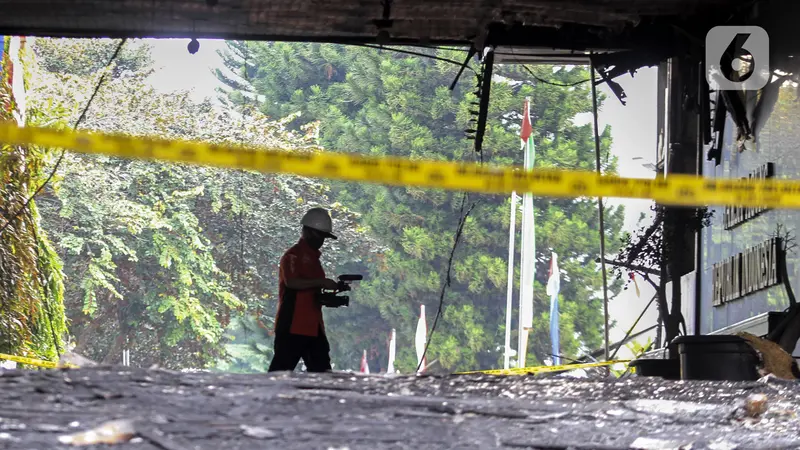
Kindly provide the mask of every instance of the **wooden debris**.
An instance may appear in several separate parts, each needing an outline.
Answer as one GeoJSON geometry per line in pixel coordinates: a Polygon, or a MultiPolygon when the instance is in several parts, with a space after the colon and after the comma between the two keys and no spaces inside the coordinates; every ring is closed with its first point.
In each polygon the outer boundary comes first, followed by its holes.
{"type": "Polygon", "coordinates": [[[768,404],[767,396],[763,394],[754,394],[746,397],[744,409],[748,417],[755,418],[760,416],[766,412],[768,404]]]}
{"type": "Polygon", "coordinates": [[[60,436],[58,441],[62,443],[75,446],[82,446],[102,444],[115,444],[129,442],[136,434],[134,422],[130,420],[118,420],[104,423],[93,429],[69,435],[60,436]]]}
{"type": "Polygon", "coordinates": [[[793,380],[797,379],[794,375],[792,368],[796,364],[795,359],[776,343],[758,337],[749,333],[741,332],[736,334],[747,341],[761,356],[763,375],[770,374],[782,379],[793,380]]]}
{"type": "Polygon", "coordinates": [[[79,354],[71,351],[68,351],[61,356],[58,363],[59,368],[91,367],[99,365],[94,361],[79,354]]]}

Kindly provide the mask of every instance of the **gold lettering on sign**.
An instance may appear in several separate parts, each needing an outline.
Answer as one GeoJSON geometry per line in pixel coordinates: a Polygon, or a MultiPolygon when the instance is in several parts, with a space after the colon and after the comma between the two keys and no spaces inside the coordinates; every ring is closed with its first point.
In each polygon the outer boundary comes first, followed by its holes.
{"type": "Polygon", "coordinates": [[[731,291],[732,269],[731,265],[732,258],[727,258],[723,266],[724,276],[724,290],[723,301],[727,302],[731,301],[731,291]]]}
{"type": "Polygon", "coordinates": [[[742,255],[741,254],[734,256],[733,280],[733,284],[732,288],[734,298],[738,298],[742,296],[741,285],[741,271],[742,255]]]}
{"type": "Polygon", "coordinates": [[[721,263],[719,268],[720,274],[720,303],[725,303],[726,299],[725,298],[725,290],[726,283],[725,271],[726,265],[724,259],[721,263]]]}
{"type": "MultiPolygon", "coordinates": [[[[725,230],[730,230],[758,216],[769,209],[765,207],[751,207],[729,206],[725,208],[723,216],[723,225],[725,230]]],[[[749,180],[761,181],[774,177],[774,163],[769,162],[758,167],[746,177],[742,179],[749,180]]]]}
{"type": "Polygon", "coordinates": [[[779,238],[772,238],[767,241],[752,247],[712,265],[711,281],[712,285],[712,305],[717,306],[735,300],[782,282],[780,270],[781,259],[781,242],[779,238]]]}
{"type": "Polygon", "coordinates": [[[715,263],[712,267],[712,302],[714,306],[721,304],[721,300],[719,294],[719,276],[718,278],[719,265],[715,263]]]}
{"type": "Polygon", "coordinates": [[[743,271],[742,276],[743,294],[746,295],[750,293],[752,288],[753,273],[752,272],[752,263],[753,261],[751,249],[747,249],[743,254],[743,271]]]}
{"type": "Polygon", "coordinates": [[[732,259],[728,258],[726,261],[724,268],[725,268],[725,290],[724,301],[727,302],[731,301],[732,297],[731,293],[732,289],[732,259]]]}
{"type": "Polygon", "coordinates": [[[725,266],[725,261],[722,261],[719,268],[719,272],[720,279],[719,281],[720,285],[719,290],[720,288],[720,304],[725,303],[725,270],[726,264],[725,266]]]}
{"type": "Polygon", "coordinates": [[[754,267],[754,262],[758,259],[754,257],[754,253],[752,249],[747,249],[744,254],[746,261],[745,265],[743,267],[743,273],[747,275],[745,279],[743,276],[743,295],[747,295],[754,292],[753,283],[755,278],[754,267]]]}
{"type": "Polygon", "coordinates": [[[719,264],[714,264],[712,267],[712,304],[715,306],[722,304],[720,296],[720,292],[719,290],[720,286],[719,279],[719,264]]]}
{"type": "Polygon", "coordinates": [[[777,239],[772,239],[770,242],[770,273],[769,284],[773,285],[778,283],[778,272],[777,243],[777,239]]]}
{"type": "Polygon", "coordinates": [[[758,274],[759,275],[758,284],[759,289],[767,288],[767,273],[769,262],[769,253],[767,253],[767,247],[766,243],[760,245],[759,248],[761,251],[761,269],[758,274]]]}

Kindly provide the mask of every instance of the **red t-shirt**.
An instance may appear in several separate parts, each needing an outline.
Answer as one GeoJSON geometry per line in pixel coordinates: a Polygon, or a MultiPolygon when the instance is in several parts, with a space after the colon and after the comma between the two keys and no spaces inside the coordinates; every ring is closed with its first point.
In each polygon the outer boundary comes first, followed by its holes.
{"type": "Polygon", "coordinates": [[[275,323],[276,333],[288,327],[289,333],[293,334],[316,337],[321,330],[324,334],[324,325],[321,304],[315,299],[316,289],[297,291],[287,289],[285,284],[287,279],[302,278],[300,279],[325,278],[325,274],[320,261],[321,252],[311,247],[301,238],[296,244],[286,251],[280,260],[279,271],[279,305],[275,323]],[[282,313],[289,316],[281,317],[282,313]],[[284,321],[290,321],[289,325],[284,321]]]}

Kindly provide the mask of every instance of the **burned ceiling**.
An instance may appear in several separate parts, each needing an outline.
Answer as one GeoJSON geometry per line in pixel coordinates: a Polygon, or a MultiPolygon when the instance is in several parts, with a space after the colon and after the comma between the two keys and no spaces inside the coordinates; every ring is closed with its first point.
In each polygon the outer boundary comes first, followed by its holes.
{"type": "Polygon", "coordinates": [[[567,42],[566,46],[586,46],[582,39],[602,40],[606,36],[617,36],[616,45],[632,44],[631,35],[625,32],[641,24],[668,23],[712,17],[741,4],[743,0],[450,0],[443,1],[423,0],[58,0],[0,0],[0,33],[46,36],[111,37],[206,37],[265,40],[293,40],[335,42],[382,42],[388,39],[393,43],[420,44],[452,44],[485,43],[487,30],[493,29],[496,37],[508,45],[554,48],[554,40],[567,42]]]}

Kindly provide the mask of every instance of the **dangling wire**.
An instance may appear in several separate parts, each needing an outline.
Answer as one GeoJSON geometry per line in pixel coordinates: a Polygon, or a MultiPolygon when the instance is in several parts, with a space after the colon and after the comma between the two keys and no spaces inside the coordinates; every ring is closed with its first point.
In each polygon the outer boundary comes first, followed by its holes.
{"type": "MultiPolygon", "coordinates": [[[[427,355],[427,352],[435,332],[439,319],[443,313],[444,299],[446,290],[451,284],[451,274],[454,257],[462,235],[464,226],[469,215],[479,202],[477,201],[473,202],[465,212],[465,206],[469,198],[469,194],[465,191],[462,196],[458,223],[454,237],[453,245],[449,257],[445,277],[445,281],[442,285],[440,292],[437,310],[430,332],[428,335],[422,356],[419,361],[416,371],[418,374],[427,355]]],[[[483,165],[484,161],[483,156],[483,152],[477,152],[480,159],[480,164],[483,165]]],[[[474,161],[476,152],[470,152],[474,161]]],[[[491,79],[487,82],[492,83],[491,79]]]]}
{"type": "MultiPolygon", "coordinates": [[[[608,287],[605,260],[605,239],[604,216],[604,207],[602,197],[598,197],[598,207],[601,260],[601,266],[603,286],[604,335],[604,355],[607,362],[610,356],[609,345],[609,310],[608,287]]],[[[591,87],[593,110],[593,117],[595,148],[596,170],[598,175],[602,175],[601,158],[600,153],[601,151],[598,118],[598,113],[597,96],[595,78],[595,67],[593,63],[590,68],[591,78],[592,82],[591,87]]]]}
{"type": "Polygon", "coordinates": [[[572,87],[576,86],[592,81],[591,78],[581,80],[576,82],[568,83],[562,83],[545,80],[538,76],[526,65],[522,65],[523,69],[529,73],[535,80],[541,83],[557,87],[572,87]]]}
{"type": "MultiPolygon", "coordinates": [[[[45,312],[48,318],[48,322],[54,347],[59,360],[61,357],[61,351],[58,338],[54,328],[53,319],[54,315],[52,311],[52,305],[49,298],[51,293],[50,290],[49,285],[44,277],[41,265],[41,257],[39,245],[40,242],[36,226],[31,227],[33,233],[35,244],[35,250],[37,263],[39,282],[42,288],[43,294],[45,312]]],[[[30,217],[31,221],[33,221],[32,213],[31,215],[29,211],[30,217]]]]}
{"type": "MultiPolygon", "coordinates": [[[[47,179],[43,182],[25,202],[22,207],[13,214],[0,229],[0,234],[25,210],[29,207],[30,203],[51,180],[55,175],[66,153],[66,149],[64,149],[55,164],[47,179]]],[[[102,74],[89,99],[72,129],[77,130],[78,126],[83,122],[89,109],[105,80],[108,70],[102,74]]],[[[106,65],[106,69],[116,60],[123,46],[127,42],[127,38],[122,38],[106,65]]]]}
{"type": "MultiPolygon", "coordinates": [[[[55,176],[66,153],[66,148],[61,153],[52,170],[48,177],[34,192],[26,201],[6,222],[0,229],[0,234],[23,212],[27,210],[31,202],[52,179],[55,176]]],[[[61,357],[61,351],[53,324],[53,315],[52,306],[47,298],[50,294],[48,284],[42,279],[41,270],[39,274],[45,297],[45,311],[48,317],[51,335],[56,352],[59,358],[61,357]]],[[[108,71],[103,73],[95,86],[91,95],[74,125],[72,130],[76,130],[84,120],[88,111],[100,89],[104,83],[108,71]]],[[[120,53],[122,48],[128,39],[123,37],[120,41],[111,57],[107,63],[106,68],[110,67],[120,53]]],[[[34,226],[33,231],[36,248],[37,266],[40,262],[39,241],[38,234],[34,226]]]]}
{"type": "MultiPolygon", "coordinates": [[[[244,179],[247,173],[245,170],[240,170],[240,175],[238,185],[237,199],[239,204],[238,220],[239,232],[239,265],[237,279],[237,285],[242,289],[242,276],[245,271],[245,240],[244,217],[243,199],[244,183],[244,179]]],[[[249,51],[247,41],[243,41],[245,46],[244,59],[244,77],[245,81],[249,86],[248,61],[249,51]]],[[[245,97],[242,109],[244,119],[247,108],[247,98],[245,97]]],[[[241,130],[243,137],[245,134],[245,121],[243,120],[241,130]]]]}
{"type": "Polygon", "coordinates": [[[416,372],[420,371],[422,364],[426,357],[429,345],[432,340],[439,319],[443,311],[444,299],[446,290],[451,284],[451,272],[454,256],[462,235],[463,228],[469,215],[478,202],[473,202],[465,213],[464,208],[470,194],[465,192],[462,197],[459,221],[454,238],[454,242],[449,256],[446,273],[446,277],[441,289],[437,311],[427,340],[421,357],[417,367],[416,372]]]}

